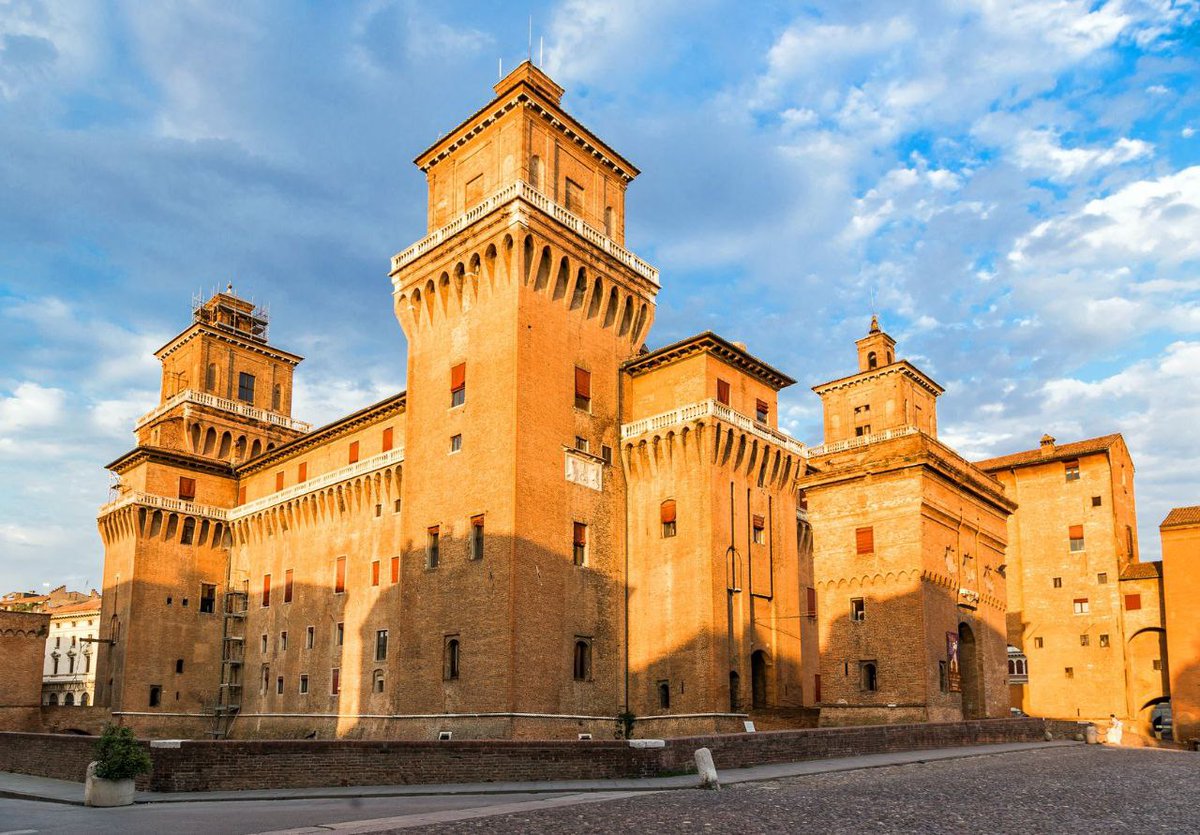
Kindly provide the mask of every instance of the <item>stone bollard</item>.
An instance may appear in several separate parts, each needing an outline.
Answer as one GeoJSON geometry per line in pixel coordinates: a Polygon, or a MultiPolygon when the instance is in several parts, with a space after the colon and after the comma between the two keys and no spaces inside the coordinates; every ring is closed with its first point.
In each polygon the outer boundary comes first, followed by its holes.
{"type": "Polygon", "coordinates": [[[700,788],[709,789],[720,789],[718,776],[710,750],[706,747],[695,750],[694,757],[700,779],[700,788]]]}
{"type": "Polygon", "coordinates": [[[1089,724],[1085,729],[1085,740],[1087,744],[1098,744],[1098,734],[1095,725],[1089,724]]]}

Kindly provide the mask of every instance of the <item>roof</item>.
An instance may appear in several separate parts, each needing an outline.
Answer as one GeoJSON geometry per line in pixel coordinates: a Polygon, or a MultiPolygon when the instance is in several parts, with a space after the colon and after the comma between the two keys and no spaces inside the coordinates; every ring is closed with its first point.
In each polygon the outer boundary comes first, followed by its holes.
{"type": "Polygon", "coordinates": [[[977,461],[976,466],[988,471],[1035,465],[1048,462],[1074,459],[1084,455],[1105,452],[1118,443],[1123,443],[1123,436],[1117,433],[1061,445],[1052,444],[1003,456],[977,461]]]}
{"type": "Polygon", "coordinates": [[[92,612],[98,613],[101,609],[101,597],[96,597],[87,600],[51,608],[46,611],[54,617],[65,615],[92,612]]]}
{"type": "Polygon", "coordinates": [[[1175,508],[1170,511],[1164,521],[1160,524],[1160,528],[1176,526],[1191,525],[1200,524],[1200,505],[1196,506],[1192,506],[1175,508]]]}
{"type": "Polygon", "coordinates": [[[907,360],[902,359],[873,369],[858,372],[813,386],[812,390],[819,395],[823,395],[827,391],[834,388],[855,385],[884,376],[895,374],[901,374],[906,376],[929,391],[936,396],[945,392],[943,387],[907,360]]]}
{"type": "Polygon", "coordinates": [[[1162,564],[1159,562],[1140,562],[1130,564],[1121,572],[1120,579],[1125,580],[1150,579],[1158,579],[1162,577],[1162,564]]]}
{"type": "Polygon", "coordinates": [[[752,355],[741,345],[730,342],[711,331],[705,331],[627,361],[623,365],[624,370],[635,376],[684,358],[704,352],[710,353],[732,366],[756,378],[777,390],[794,384],[795,380],[752,355]]]}

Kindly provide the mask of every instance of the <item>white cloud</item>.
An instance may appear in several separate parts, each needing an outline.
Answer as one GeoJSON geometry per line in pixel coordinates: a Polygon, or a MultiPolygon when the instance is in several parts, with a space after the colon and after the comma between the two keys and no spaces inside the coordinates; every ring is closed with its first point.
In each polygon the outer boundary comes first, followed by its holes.
{"type": "Polygon", "coordinates": [[[1121,164],[1153,155],[1152,144],[1142,140],[1120,138],[1110,147],[1101,149],[1093,148],[1064,148],[1056,131],[1042,129],[1022,131],[1015,139],[1013,153],[1016,162],[1022,168],[1045,174],[1055,180],[1068,180],[1089,171],[1121,164]]]}
{"type": "Polygon", "coordinates": [[[51,428],[62,421],[67,395],[63,390],[50,387],[45,387],[30,381],[25,381],[16,386],[10,396],[0,395],[0,432],[6,435],[32,428],[51,428]]]}

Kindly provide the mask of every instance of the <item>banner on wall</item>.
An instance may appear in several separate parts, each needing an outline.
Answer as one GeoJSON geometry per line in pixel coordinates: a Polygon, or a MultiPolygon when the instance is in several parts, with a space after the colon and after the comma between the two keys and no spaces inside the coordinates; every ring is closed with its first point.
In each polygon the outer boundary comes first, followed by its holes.
{"type": "Polygon", "coordinates": [[[948,680],[948,691],[953,692],[961,692],[961,677],[959,663],[959,636],[957,632],[946,632],[948,680]]]}

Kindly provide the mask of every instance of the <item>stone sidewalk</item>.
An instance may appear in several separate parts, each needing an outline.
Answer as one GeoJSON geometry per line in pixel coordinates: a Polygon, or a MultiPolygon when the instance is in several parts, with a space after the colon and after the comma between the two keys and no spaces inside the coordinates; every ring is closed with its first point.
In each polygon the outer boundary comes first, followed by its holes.
{"type": "MultiPolygon", "coordinates": [[[[170,803],[418,796],[441,795],[498,795],[519,793],[646,792],[696,788],[699,778],[693,774],[666,777],[630,779],[499,782],[430,785],[393,785],[170,793],[138,792],[135,803],[170,803]]],[[[722,785],[773,780],[783,778],[989,755],[1084,744],[1070,741],[998,744],[900,752],[719,770],[722,785]]],[[[0,797],[79,805],[83,803],[83,787],[81,783],[0,771],[0,797]]]]}

